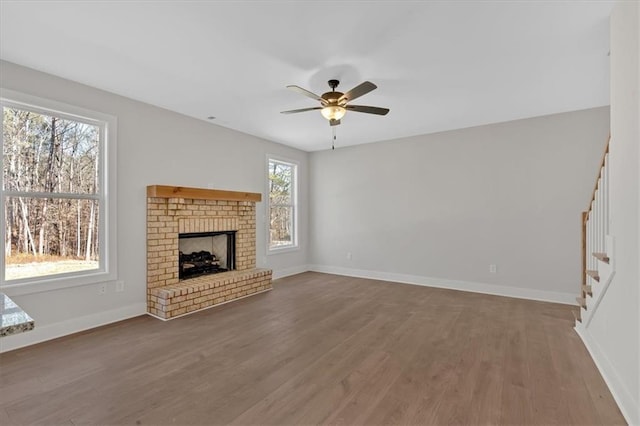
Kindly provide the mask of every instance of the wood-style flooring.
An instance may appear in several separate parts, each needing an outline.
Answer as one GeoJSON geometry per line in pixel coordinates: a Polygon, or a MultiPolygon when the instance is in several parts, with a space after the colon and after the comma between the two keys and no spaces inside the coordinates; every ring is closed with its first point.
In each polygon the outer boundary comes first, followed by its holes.
{"type": "Polygon", "coordinates": [[[528,424],[551,425],[624,424],[624,419],[575,330],[570,306],[308,272],[273,282],[275,290],[167,322],[144,316],[0,355],[0,424],[129,425],[258,424],[285,425],[319,424],[364,425],[402,424],[425,425],[528,424]]]}

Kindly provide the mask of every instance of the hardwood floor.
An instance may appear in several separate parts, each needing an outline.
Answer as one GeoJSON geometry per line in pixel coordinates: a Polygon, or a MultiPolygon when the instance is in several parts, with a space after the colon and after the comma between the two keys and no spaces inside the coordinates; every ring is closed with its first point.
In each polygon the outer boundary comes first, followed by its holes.
{"type": "Polygon", "coordinates": [[[343,424],[463,424],[564,424],[624,424],[624,420],[584,346],[572,328],[573,319],[569,306],[314,273],[306,273],[275,281],[273,291],[167,322],[144,316],[0,355],[0,424],[60,424],[64,425],[153,424],[343,424]]]}

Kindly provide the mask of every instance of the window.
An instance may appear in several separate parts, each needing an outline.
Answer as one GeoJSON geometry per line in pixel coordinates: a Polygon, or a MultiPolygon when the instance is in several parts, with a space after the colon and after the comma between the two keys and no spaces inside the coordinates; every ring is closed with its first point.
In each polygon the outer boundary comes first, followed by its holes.
{"type": "Polygon", "coordinates": [[[269,157],[268,164],[269,194],[269,233],[268,242],[270,251],[275,251],[284,249],[297,247],[296,223],[297,173],[297,164],[280,160],[269,157]]]}
{"type": "Polygon", "coordinates": [[[109,204],[107,189],[115,182],[112,174],[107,173],[109,160],[115,151],[115,118],[50,101],[14,93],[10,98],[2,98],[2,152],[3,162],[2,185],[2,242],[4,253],[1,271],[4,286],[49,282],[46,288],[57,288],[112,279],[115,272],[114,231],[115,227],[114,210],[109,204]],[[51,284],[51,280],[65,280],[61,285],[51,284]]]}

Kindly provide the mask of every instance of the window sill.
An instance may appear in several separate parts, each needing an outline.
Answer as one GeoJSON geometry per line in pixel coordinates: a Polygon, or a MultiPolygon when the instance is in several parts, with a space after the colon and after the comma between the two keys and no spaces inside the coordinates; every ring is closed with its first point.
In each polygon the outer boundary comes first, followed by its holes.
{"type": "Polygon", "coordinates": [[[48,277],[16,280],[12,284],[4,283],[0,286],[0,291],[11,297],[60,290],[68,288],[92,285],[115,280],[114,274],[98,271],[97,272],[85,274],[64,274],[48,277]]]}
{"type": "Polygon", "coordinates": [[[268,256],[271,255],[283,254],[288,253],[295,252],[300,250],[300,248],[297,244],[296,246],[289,246],[281,248],[268,248],[267,253],[266,253],[268,256]]]}

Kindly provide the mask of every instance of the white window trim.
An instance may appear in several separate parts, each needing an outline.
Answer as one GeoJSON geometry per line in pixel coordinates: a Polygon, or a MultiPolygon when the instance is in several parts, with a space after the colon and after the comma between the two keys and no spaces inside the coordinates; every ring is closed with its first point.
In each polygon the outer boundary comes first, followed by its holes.
{"type": "MultiPolygon", "coordinates": [[[[16,296],[112,281],[117,280],[117,209],[116,202],[117,120],[115,116],[56,101],[1,88],[0,93],[0,100],[3,106],[15,107],[45,114],[55,114],[61,117],[100,126],[102,141],[100,156],[100,164],[101,192],[99,196],[102,210],[107,213],[99,215],[99,225],[103,232],[100,239],[100,268],[96,270],[74,272],[49,276],[27,278],[12,280],[8,283],[5,279],[4,250],[5,233],[4,220],[4,207],[0,208],[0,232],[2,251],[0,258],[0,291],[10,296],[16,296]]],[[[5,193],[2,183],[3,176],[0,174],[0,192],[2,206],[4,206],[5,193]]],[[[4,142],[0,133],[0,148],[4,142]]]]}
{"type": "Polygon", "coordinates": [[[266,202],[265,222],[266,244],[266,256],[291,252],[300,250],[298,235],[298,198],[299,186],[298,179],[300,166],[298,161],[277,155],[267,154],[265,164],[266,188],[265,194],[266,202]],[[293,243],[290,245],[272,248],[270,246],[270,211],[271,207],[270,198],[269,162],[272,160],[280,162],[290,164],[295,166],[293,177],[294,182],[293,201],[293,226],[294,234],[293,243]]]}

